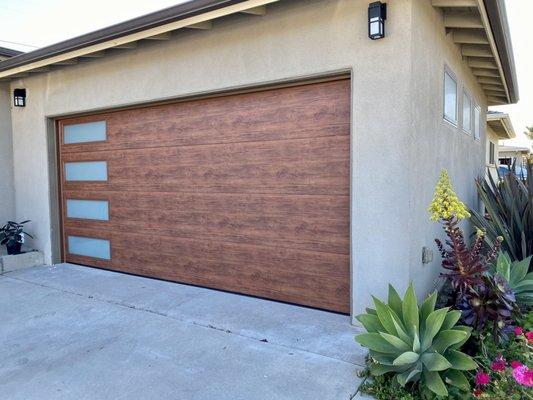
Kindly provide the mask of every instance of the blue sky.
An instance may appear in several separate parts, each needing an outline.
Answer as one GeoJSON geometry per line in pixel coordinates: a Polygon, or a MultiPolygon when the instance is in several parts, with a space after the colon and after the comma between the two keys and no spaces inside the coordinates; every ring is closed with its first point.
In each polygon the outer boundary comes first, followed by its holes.
{"type": "MultiPolygon", "coordinates": [[[[26,51],[54,43],[125,20],[183,2],[178,0],[93,0],[89,1],[77,0],[0,0],[0,46],[9,47],[26,51]]],[[[506,0],[508,16],[511,28],[521,101],[515,105],[494,108],[510,114],[519,138],[512,142],[528,145],[532,144],[521,133],[527,125],[533,125],[533,48],[531,44],[531,22],[533,18],[533,0],[506,0]]]]}

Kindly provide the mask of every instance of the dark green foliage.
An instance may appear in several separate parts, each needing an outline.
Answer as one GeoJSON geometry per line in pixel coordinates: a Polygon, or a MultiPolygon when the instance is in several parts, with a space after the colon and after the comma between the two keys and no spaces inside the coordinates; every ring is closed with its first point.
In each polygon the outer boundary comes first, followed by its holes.
{"type": "Polygon", "coordinates": [[[12,221],[8,221],[0,230],[0,245],[6,245],[11,246],[17,243],[22,243],[22,234],[26,235],[33,238],[32,236],[23,230],[23,225],[31,221],[27,220],[19,223],[12,221]]]}
{"type": "Polygon", "coordinates": [[[448,386],[448,396],[444,397],[438,397],[432,394],[425,395],[415,386],[409,388],[405,388],[399,385],[393,375],[387,374],[381,376],[371,377],[370,373],[367,369],[358,376],[367,378],[359,388],[360,392],[371,396],[377,400],[416,400],[439,399],[462,400],[471,398],[469,392],[463,391],[452,386],[448,386]]]}
{"type": "Polygon", "coordinates": [[[510,172],[495,181],[489,173],[487,179],[477,179],[476,184],[479,195],[486,209],[486,215],[481,214],[475,210],[470,210],[473,224],[478,228],[486,232],[485,240],[491,247],[495,244],[498,237],[503,237],[502,250],[508,252],[512,260],[520,261],[533,254],[533,164],[527,164],[528,173],[527,178],[520,177],[514,174],[514,165],[510,172]]]}
{"type": "MultiPolygon", "coordinates": [[[[359,391],[368,395],[372,396],[377,400],[422,400],[421,394],[416,391],[409,390],[400,386],[396,380],[389,375],[383,375],[367,380],[359,387],[359,391]]],[[[369,373],[365,371],[365,375],[369,376],[369,373]]]]}
{"type": "Polygon", "coordinates": [[[525,314],[521,320],[519,321],[519,325],[523,327],[524,330],[529,331],[533,331],[533,311],[529,311],[529,312],[525,314]]]}

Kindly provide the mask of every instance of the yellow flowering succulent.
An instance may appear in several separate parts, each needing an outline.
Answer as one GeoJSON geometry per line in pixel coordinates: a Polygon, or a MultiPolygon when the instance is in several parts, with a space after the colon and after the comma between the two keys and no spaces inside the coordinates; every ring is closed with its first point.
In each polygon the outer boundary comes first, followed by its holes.
{"type": "Polygon", "coordinates": [[[430,219],[434,221],[438,221],[442,219],[448,219],[454,217],[460,220],[461,219],[469,218],[470,214],[464,204],[458,198],[452,186],[450,179],[446,170],[442,170],[436,188],[433,199],[428,210],[430,214],[430,219]]]}

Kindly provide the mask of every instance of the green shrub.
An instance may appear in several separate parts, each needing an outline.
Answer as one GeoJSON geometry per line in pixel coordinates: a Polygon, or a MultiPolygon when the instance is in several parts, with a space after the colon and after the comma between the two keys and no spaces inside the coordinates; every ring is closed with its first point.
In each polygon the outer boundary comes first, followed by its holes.
{"type": "Polygon", "coordinates": [[[507,251],[513,261],[522,260],[533,254],[533,164],[529,163],[528,168],[528,174],[526,179],[515,175],[512,171],[495,181],[489,173],[487,179],[477,179],[476,184],[478,193],[485,207],[486,216],[474,210],[470,210],[472,217],[472,221],[476,227],[486,232],[485,240],[491,246],[495,244],[498,237],[503,237],[502,250],[507,251]]]}
{"type": "Polygon", "coordinates": [[[375,309],[367,309],[367,313],[356,317],[368,332],[357,336],[356,341],[369,349],[370,362],[369,371],[374,377],[390,373],[403,388],[410,383],[418,388],[425,397],[448,395],[447,384],[465,391],[470,390],[470,384],[462,371],[475,369],[477,365],[472,358],[458,350],[470,338],[471,328],[455,325],[461,316],[461,311],[451,311],[447,308],[435,310],[436,293],[431,294],[419,308],[414,289],[411,283],[402,300],[393,287],[389,285],[388,304],[374,298],[375,309]]]}
{"type": "Polygon", "coordinates": [[[373,378],[373,379],[366,381],[358,388],[360,392],[370,395],[377,400],[422,400],[420,393],[412,393],[407,389],[399,385],[397,381],[386,375],[382,375],[373,378]]]}

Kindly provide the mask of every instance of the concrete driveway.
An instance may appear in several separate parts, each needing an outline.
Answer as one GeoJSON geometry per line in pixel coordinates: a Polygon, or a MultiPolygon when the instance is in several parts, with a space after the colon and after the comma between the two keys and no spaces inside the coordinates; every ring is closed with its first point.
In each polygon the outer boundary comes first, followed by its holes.
{"type": "Polygon", "coordinates": [[[66,264],[49,267],[39,267],[10,273],[0,277],[0,391],[2,399],[16,400],[151,399],[165,400],[228,399],[234,400],[277,399],[348,400],[359,384],[356,374],[363,362],[363,352],[352,339],[357,330],[349,325],[348,317],[331,313],[233,294],[66,264]]]}

